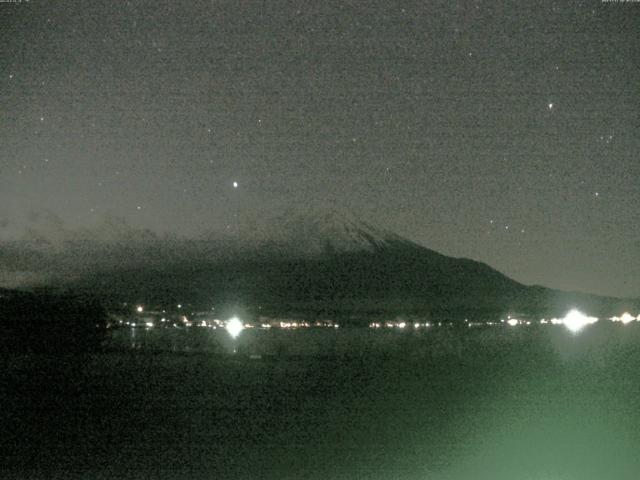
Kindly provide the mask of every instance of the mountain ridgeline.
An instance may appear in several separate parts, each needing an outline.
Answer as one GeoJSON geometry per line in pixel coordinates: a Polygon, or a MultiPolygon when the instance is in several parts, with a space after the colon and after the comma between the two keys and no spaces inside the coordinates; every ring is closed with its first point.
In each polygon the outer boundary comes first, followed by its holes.
{"type": "Polygon", "coordinates": [[[203,241],[190,243],[171,255],[164,254],[163,261],[106,269],[83,275],[74,282],[74,289],[86,289],[103,298],[170,306],[180,302],[203,308],[213,305],[240,307],[270,315],[301,315],[309,317],[328,316],[366,319],[374,315],[383,316],[413,314],[435,319],[460,320],[467,318],[481,320],[497,319],[508,314],[520,314],[545,317],[564,315],[568,309],[578,307],[594,315],[610,315],[637,306],[638,302],[578,293],[563,292],[538,286],[526,286],[477,261],[445,256],[392,233],[381,230],[342,214],[332,212],[325,215],[290,217],[265,229],[256,227],[224,242],[203,241]]]}

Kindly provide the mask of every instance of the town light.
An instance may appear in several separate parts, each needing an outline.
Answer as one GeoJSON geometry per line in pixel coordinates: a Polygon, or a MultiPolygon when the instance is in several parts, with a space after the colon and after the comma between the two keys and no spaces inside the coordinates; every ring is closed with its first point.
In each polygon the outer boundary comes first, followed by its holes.
{"type": "Polygon", "coordinates": [[[576,309],[571,309],[563,319],[562,322],[571,332],[576,333],[580,331],[583,327],[589,324],[595,323],[598,319],[594,317],[589,317],[584,314],[576,309]]]}
{"type": "Polygon", "coordinates": [[[244,327],[241,321],[237,317],[233,317],[228,320],[225,327],[230,336],[235,339],[243,331],[244,327]]]}
{"type": "Polygon", "coordinates": [[[626,313],[623,313],[619,320],[624,324],[627,324],[635,320],[635,317],[634,317],[630,314],[628,312],[624,312],[626,313]]]}

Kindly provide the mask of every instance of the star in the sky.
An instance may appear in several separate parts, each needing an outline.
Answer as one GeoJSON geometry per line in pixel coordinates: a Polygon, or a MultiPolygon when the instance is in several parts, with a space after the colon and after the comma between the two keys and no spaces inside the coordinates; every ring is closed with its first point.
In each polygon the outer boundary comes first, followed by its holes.
{"type": "MultiPolygon", "coordinates": [[[[248,8],[222,7],[208,29],[156,28],[172,22],[170,9],[155,10],[158,22],[138,22],[128,10],[109,10],[109,27],[118,38],[82,27],[99,12],[80,10],[65,22],[46,18],[47,11],[34,12],[36,23],[54,30],[30,37],[30,50],[47,53],[52,34],[61,42],[59,48],[90,60],[92,70],[106,72],[98,78],[76,75],[74,59],[45,55],[19,56],[23,35],[8,37],[7,51],[10,57],[3,72],[8,110],[18,114],[0,117],[0,185],[15,180],[16,187],[0,188],[0,205],[15,204],[18,210],[50,204],[63,216],[114,209],[113,214],[152,229],[168,229],[188,236],[200,235],[214,219],[229,217],[230,229],[235,227],[228,200],[241,218],[305,199],[322,204],[325,196],[384,228],[399,228],[429,248],[446,243],[454,228],[437,233],[434,246],[428,225],[443,217],[469,220],[505,243],[534,236],[544,249],[524,252],[521,258],[469,238],[460,239],[455,248],[513,272],[534,258],[531,270],[543,284],[547,270],[535,264],[535,254],[556,247],[558,257],[572,248],[561,242],[565,218],[611,221],[623,247],[637,225],[627,221],[610,194],[633,168],[633,143],[621,125],[633,125],[633,111],[626,102],[631,86],[615,79],[624,79],[633,56],[631,49],[619,49],[591,31],[575,38],[575,25],[583,26],[592,9],[555,7],[560,12],[551,18],[543,8],[520,16],[504,11],[505,16],[451,15],[449,8],[415,12],[406,4],[388,10],[371,7],[356,14],[331,7],[314,9],[300,19],[303,7],[271,18],[247,40],[243,29],[223,28],[261,19],[262,7],[248,8]],[[504,51],[492,40],[504,33],[504,24],[537,32],[515,50],[504,51]],[[324,29],[323,14],[343,15],[339,35],[324,29]],[[465,183],[471,171],[480,173],[477,180],[451,204],[451,192],[465,183]],[[79,195],[86,190],[101,200],[117,198],[113,203],[86,204],[79,195]],[[440,32],[456,41],[424,42],[425,32],[440,32]],[[72,88],[54,75],[58,69],[74,73],[72,88]],[[135,81],[134,95],[121,95],[122,79],[135,81]],[[299,41],[312,27],[319,27],[321,39],[299,41]],[[113,56],[100,54],[105,48],[118,54],[119,69],[113,70],[113,56]],[[566,186],[569,201],[561,202],[555,192],[566,186]],[[497,82],[487,81],[504,70],[514,73],[497,82]],[[348,49],[326,49],[326,41],[348,45],[348,49]],[[293,185],[281,172],[302,173],[293,185]],[[432,69],[430,59],[454,58],[432,69]],[[573,110],[587,99],[588,115],[573,110]],[[389,44],[401,60],[389,62],[389,44]],[[63,188],[71,177],[81,190],[63,188]],[[384,33],[375,37],[366,31],[372,25],[384,33]],[[553,37],[543,34],[551,23],[556,26],[553,37]],[[175,192],[178,198],[153,194],[157,191],[175,192]],[[400,216],[391,212],[399,205],[407,206],[400,216]],[[522,133],[504,139],[506,129],[522,133]],[[498,99],[498,104],[485,108],[487,99],[498,99]],[[503,192],[505,202],[497,202],[495,192],[503,192]],[[240,192],[237,174],[247,183],[240,192]],[[404,16],[411,18],[409,28],[401,24],[404,16]],[[484,96],[462,95],[479,89],[484,96]],[[549,214],[539,226],[541,212],[549,214]],[[342,188],[356,181],[358,188],[342,188]]],[[[595,242],[587,222],[576,227],[578,241],[595,242]]],[[[617,32],[615,22],[604,22],[597,29],[629,39],[629,31],[617,32]]],[[[185,22],[199,21],[204,12],[184,7],[185,22]]],[[[549,267],[549,283],[561,282],[549,267]]],[[[575,274],[576,289],[583,288],[579,273],[575,274]]],[[[633,195],[633,182],[623,185],[633,195]]]]}

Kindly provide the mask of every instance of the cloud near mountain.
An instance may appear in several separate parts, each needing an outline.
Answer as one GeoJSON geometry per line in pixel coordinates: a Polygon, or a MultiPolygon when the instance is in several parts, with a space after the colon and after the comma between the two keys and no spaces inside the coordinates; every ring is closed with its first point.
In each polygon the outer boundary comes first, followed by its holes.
{"type": "Polygon", "coordinates": [[[582,305],[590,313],[614,311],[620,303],[616,299],[563,292],[537,286],[527,286],[509,278],[485,264],[468,259],[448,257],[389,232],[376,228],[348,214],[335,209],[321,210],[315,209],[289,211],[240,225],[230,231],[213,231],[198,238],[159,235],[148,230],[132,227],[119,218],[105,217],[92,228],[73,229],[51,212],[32,213],[18,222],[3,218],[0,246],[0,288],[51,286],[84,290],[105,298],[159,303],[177,299],[195,304],[217,301],[270,306],[273,312],[300,311],[419,311],[443,315],[493,317],[510,311],[560,314],[568,308],[582,305]]]}
{"type": "Polygon", "coordinates": [[[56,214],[47,210],[29,211],[23,216],[10,217],[6,213],[0,216],[0,286],[8,288],[34,286],[67,281],[90,272],[113,268],[124,263],[130,264],[151,254],[157,244],[170,241],[170,237],[160,239],[157,234],[147,230],[133,228],[120,218],[114,217],[104,217],[91,228],[71,228],[56,214]]]}

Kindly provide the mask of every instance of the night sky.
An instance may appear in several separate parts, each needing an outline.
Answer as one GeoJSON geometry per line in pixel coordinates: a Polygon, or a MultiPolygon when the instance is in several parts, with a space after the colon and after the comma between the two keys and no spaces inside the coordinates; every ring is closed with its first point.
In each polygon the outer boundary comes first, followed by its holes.
{"type": "Polygon", "coordinates": [[[328,203],[442,253],[480,260],[524,283],[619,296],[640,296],[640,54],[640,3],[574,2],[291,1],[85,2],[32,0],[0,5],[0,239],[18,238],[38,211],[59,217],[71,229],[92,227],[108,216],[124,218],[131,226],[193,237],[283,211],[286,206],[328,203]]]}

